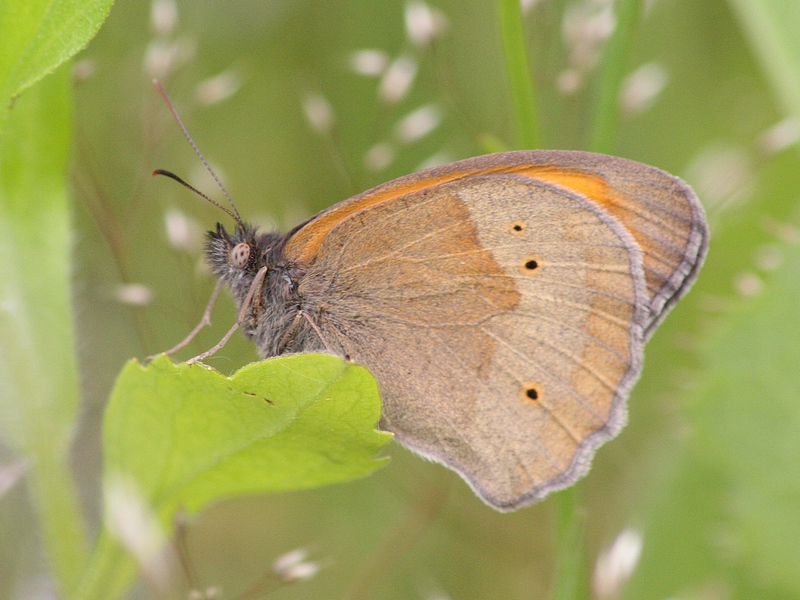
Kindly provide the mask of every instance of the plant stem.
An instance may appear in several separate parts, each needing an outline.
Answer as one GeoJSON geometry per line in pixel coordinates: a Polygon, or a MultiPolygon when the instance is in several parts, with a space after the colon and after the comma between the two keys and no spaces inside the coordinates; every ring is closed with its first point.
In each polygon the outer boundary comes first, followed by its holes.
{"type": "Polygon", "coordinates": [[[557,519],[558,551],[555,573],[555,580],[551,595],[551,600],[575,600],[588,597],[587,592],[586,565],[584,544],[585,540],[585,517],[580,506],[579,493],[576,485],[562,491],[553,499],[556,501],[557,519]]]}
{"type": "Polygon", "coordinates": [[[450,479],[442,479],[428,485],[422,486],[417,492],[409,513],[388,530],[375,552],[371,555],[345,595],[346,600],[358,600],[376,597],[376,587],[381,580],[385,580],[387,576],[400,560],[413,546],[438,517],[447,499],[447,491],[450,479]]]}
{"type": "Polygon", "coordinates": [[[516,147],[521,148],[538,148],[538,134],[534,90],[529,67],[523,19],[519,0],[498,0],[497,6],[507,73],[514,110],[516,131],[516,147]]]}
{"type": "Polygon", "coordinates": [[[82,526],[82,522],[77,495],[65,453],[59,455],[55,452],[44,454],[32,462],[28,477],[30,494],[38,516],[44,546],[52,567],[52,572],[63,598],[72,598],[87,560],[87,543],[82,526]]]}
{"type": "Polygon", "coordinates": [[[122,598],[129,589],[136,575],[136,565],[131,557],[104,528],[96,543],[74,600],[114,600],[118,598],[122,598]]]}
{"type": "Polygon", "coordinates": [[[631,43],[640,21],[642,10],[642,0],[616,0],[616,25],[614,33],[607,43],[602,61],[598,70],[594,88],[592,128],[588,148],[594,152],[613,153],[617,142],[619,122],[619,91],[627,69],[631,43]]]}

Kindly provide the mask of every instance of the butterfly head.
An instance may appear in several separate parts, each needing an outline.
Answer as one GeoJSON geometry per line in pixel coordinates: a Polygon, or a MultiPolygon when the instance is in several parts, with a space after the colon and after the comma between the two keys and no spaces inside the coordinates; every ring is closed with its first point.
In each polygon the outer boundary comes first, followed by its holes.
{"type": "Polygon", "coordinates": [[[259,269],[265,266],[269,269],[274,266],[280,254],[284,236],[276,232],[260,233],[255,226],[247,224],[238,225],[232,233],[228,233],[224,226],[218,223],[215,231],[209,231],[207,235],[206,254],[207,262],[214,274],[230,284],[236,280],[253,278],[259,269]]]}

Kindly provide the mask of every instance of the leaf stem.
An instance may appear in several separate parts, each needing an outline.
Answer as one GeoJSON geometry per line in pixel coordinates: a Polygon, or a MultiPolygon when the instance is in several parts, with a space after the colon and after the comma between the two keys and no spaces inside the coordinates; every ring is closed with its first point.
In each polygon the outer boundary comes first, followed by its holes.
{"type": "Polygon", "coordinates": [[[514,110],[516,135],[516,147],[521,148],[537,148],[539,144],[534,89],[528,59],[523,18],[519,0],[497,0],[497,6],[507,73],[514,110]]]}

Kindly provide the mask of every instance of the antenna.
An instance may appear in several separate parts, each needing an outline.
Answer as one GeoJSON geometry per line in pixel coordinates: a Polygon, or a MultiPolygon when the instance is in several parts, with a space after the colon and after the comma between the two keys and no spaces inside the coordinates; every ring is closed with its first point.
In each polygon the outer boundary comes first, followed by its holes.
{"type": "Polygon", "coordinates": [[[175,174],[169,171],[161,169],[157,169],[151,174],[154,176],[161,175],[166,176],[176,181],[185,187],[189,189],[226,213],[234,219],[241,230],[244,231],[244,227],[238,215],[220,204],[202,192],[198,190],[175,174]]]}
{"type": "Polygon", "coordinates": [[[153,171],[153,175],[165,175],[177,181],[189,189],[193,191],[231,216],[236,222],[241,231],[244,231],[244,227],[243,222],[233,201],[219,178],[213,170],[195,143],[177,112],[170,98],[157,79],[153,79],[154,84],[167,105],[170,111],[180,128],[184,136],[190,144],[210,175],[211,175],[225,196],[232,209],[232,212],[193,187],[176,175],[168,171],[162,170],[153,171]]]}

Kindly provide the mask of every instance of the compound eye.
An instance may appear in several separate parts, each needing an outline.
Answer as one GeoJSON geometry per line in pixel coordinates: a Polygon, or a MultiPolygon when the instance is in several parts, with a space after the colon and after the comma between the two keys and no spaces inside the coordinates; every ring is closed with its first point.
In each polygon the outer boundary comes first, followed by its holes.
{"type": "Polygon", "coordinates": [[[236,268],[244,268],[247,264],[251,253],[250,245],[246,243],[239,243],[231,249],[229,259],[231,265],[236,268]]]}

